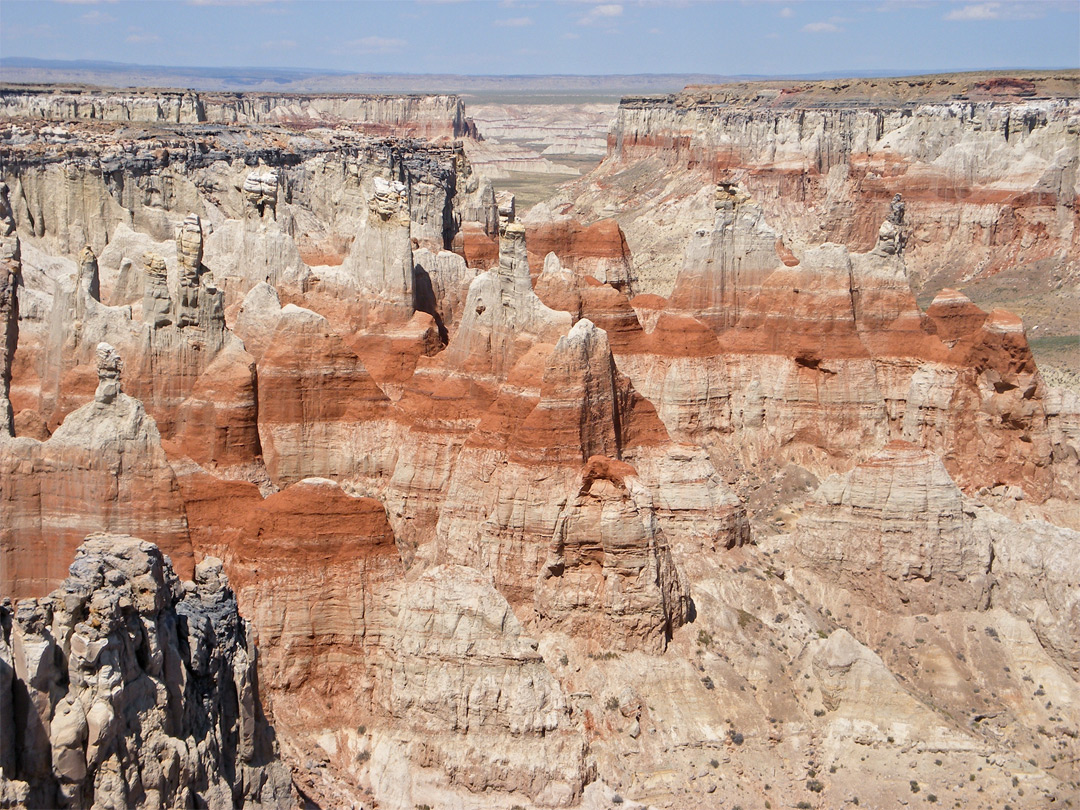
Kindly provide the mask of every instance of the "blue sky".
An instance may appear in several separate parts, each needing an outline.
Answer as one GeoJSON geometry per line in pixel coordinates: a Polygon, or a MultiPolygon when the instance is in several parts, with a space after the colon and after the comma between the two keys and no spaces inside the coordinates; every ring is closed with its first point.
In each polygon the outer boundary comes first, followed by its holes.
{"type": "Polygon", "coordinates": [[[1018,67],[1075,67],[1080,65],[1080,2],[915,2],[911,0],[730,2],[686,2],[655,0],[616,3],[509,0],[358,2],[307,0],[143,0],[136,2],[97,0],[0,0],[0,55],[61,59],[88,59],[175,66],[298,67],[363,72],[495,74],[608,74],[631,73],[801,74],[842,71],[913,72],[1018,67]]]}

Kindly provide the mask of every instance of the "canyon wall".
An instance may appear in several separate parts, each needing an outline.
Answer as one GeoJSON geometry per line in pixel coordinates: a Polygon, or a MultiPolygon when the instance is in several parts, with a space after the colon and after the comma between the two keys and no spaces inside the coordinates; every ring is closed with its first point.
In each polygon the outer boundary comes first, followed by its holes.
{"type": "Polygon", "coordinates": [[[60,92],[51,87],[10,85],[0,89],[0,117],[37,119],[60,122],[73,120],[173,124],[266,124],[283,123],[295,126],[323,126],[348,125],[372,134],[406,134],[426,138],[477,136],[476,127],[465,117],[463,100],[454,95],[294,94],[243,93],[212,93],[188,91],[146,90],[113,91],[79,87],[60,92]]]}
{"type": "MultiPolygon", "coordinates": [[[[563,213],[518,220],[512,198],[494,193],[458,145],[277,124],[163,125],[134,139],[126,123],[21,121],[0,129],[3,365],[0,438],[0,594],[20,600],[0,609],[0,719],[38,717],[15,742],[0,734],[4,802],[85,802],[91,793],[138,805],[186,802],[279,806],[287,780],[309,806],[551,807],[893,804],[915,793],[965,806],[1063,803],[1078,778],[1077,560],[1080,488],[1077,399],[1043,380],[1021,320],[948,288],[920,308],[910,265],[914,203],[886,194],[865,245],[793,236],[750,182],[692,174],[693,195],[672,197],[672,214],[691,218],[665,298],[655,294],[616,186],[606,192],[616,220],[584,224],[563,213]],[[109,732],[116,760],[103,759],[98,714],[115,662],[126,674],[109,732]]],[[[644,185],[656,156],[645,143],[626,170],[644,185]]],[[[965,143],[965,123],[944,135],[965,143]]]]}
{"type": "Polygon", "coordinates": [[[870,249],[895,193],[902,194],[907,207],[906,258],[916,291],[971,285],[1000,305],[1019,306],[1029,325],[1064,333],[1076,332],[1068,312],[1075,308],[1080,269],[1080,223],[1077,134],[1080,129],[1080,81],[1074,72],[1017,74],[1018,78],[952,76],[810,82],[766,82],[689,88],[672,96],[624,98],[608,135],[608,155],[599,170],[561,194],[536,216],[571,214],[586,222],[613,215],[624,229],[636,261],[641,291],[669,295],[674,282],[682,244],[701,225],[705,187],[716,182],[741,182],[764,208],[766,216],[795,250],[829,240],[859,251],[870,249]],[[1070,302],[1069,308],[1047,306],[1045,297],[1054,294],[1070,302]]]}

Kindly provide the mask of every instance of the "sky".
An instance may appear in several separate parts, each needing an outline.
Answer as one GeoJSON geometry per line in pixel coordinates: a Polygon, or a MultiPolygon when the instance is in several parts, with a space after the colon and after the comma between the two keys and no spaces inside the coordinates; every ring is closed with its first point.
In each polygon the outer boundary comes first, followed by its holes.
{"type": "Polygon", "coordinates": [[[0,56],[179,66],[294,67],[354,72],[476,74],[480,75],[686,73],[729,75],[802,75],[843,72],[907,73],[1003,68],[1080,67],[1080,4],[1079,0],[1006,2],[916,2],[912,0],[729,2],[642,0],[621,3],[544,0],[407,0],[358,2],[309,0],[0,0],[0,56]]]}

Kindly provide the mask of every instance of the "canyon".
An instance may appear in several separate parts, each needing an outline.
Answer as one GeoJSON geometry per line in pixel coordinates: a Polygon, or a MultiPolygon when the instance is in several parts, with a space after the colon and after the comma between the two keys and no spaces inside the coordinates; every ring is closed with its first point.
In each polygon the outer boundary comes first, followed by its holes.
{"type": "Polygon", "coordinates": [[[597,159],[597,109],[580,107],[562,125],[551,109],[488,107],[472,119],[458,96],[352,96],[5,86],[0,105],[0,807],[52,807],[677,808],[882,807],[912,801],[971,808],[1073,806],[1080,777],[1080,387],[1067,366],[1049,375],[1033,353],[1032,328],[1068,335],[1080,298],[1078,76],[1071,72],[690,87],[669,97],[626,97],[615,111],[600,164],[537,205],[523,205],[484,170],[502,138],[597,159]],[[1024,320],[989,297],[993,281],[1026,278],[1024,320]]]}

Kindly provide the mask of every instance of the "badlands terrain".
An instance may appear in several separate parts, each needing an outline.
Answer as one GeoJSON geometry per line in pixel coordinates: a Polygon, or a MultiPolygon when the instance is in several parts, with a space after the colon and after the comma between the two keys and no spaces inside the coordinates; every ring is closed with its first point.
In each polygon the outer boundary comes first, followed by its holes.
{"type": "Polygon", "coordinates": [[[239,93],[6,85],[0,93],[0,807],[493,808],[1060,808],[1080,806],[1080,408],[1074,351],[1080,295],[1080,75],[1061,72],[695,86],[667,96],[529,104],[491,97],[474,112],[459,96],[239,93]],[[509,192],[524,172],[534,184],[520,200],[509,192]],[[1047,336],[1048,365],[1031,347],[1047,336]]]}

